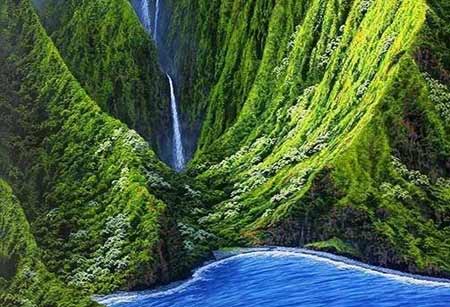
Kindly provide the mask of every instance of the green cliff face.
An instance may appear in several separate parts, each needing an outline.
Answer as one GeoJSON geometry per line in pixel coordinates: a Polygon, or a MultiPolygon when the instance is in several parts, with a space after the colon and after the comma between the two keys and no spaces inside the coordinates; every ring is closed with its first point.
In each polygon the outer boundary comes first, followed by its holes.
{"type": "MultiPolygon", "coordinates": [[[[421,274],[450,277],[450,17],[450,2],[443,0],[246,0],[162,0],[159,61],[165,61],[176,82],[188,151],[198,148],[185,173],[175,174],[157,158],[170,148],[168,84],[158,66],[155,47],[146,35],[130,3],[124,0],[104,1],[38,1],[39,19],[29,0],[1,2],[0,8],[0,176],[10,183],[27,217],[20,217],[26,230],[34,249],[42,251],[35,258],[44,272],[82,293],[90,294],[148,287],[180,277],[215,247],[271,244],[301,246],[338,253],[375,264],[421,274]]],[[[1,263],[8,262],[13,270],[2,271],[0,289],[11,289],[22,282],[17,276],[22,258],[29,259],[28,252],[12,253],[8,247],[1,249],[1,263]]]]}
{"type": "Polygon", "coordinates": [[[127,0],[115,1],[72,1],[46,0],[39,11],[46,28],[71,71],[92,99],[105,111],[119,119],[137,132],[151,143],[161,158],[168,163],[171,159],[171,146],[169,99],[169,90],[167,78],[161,71],[157,62],[157,53],[154,45],[141,25],[137,20],[135,12],[127,0]]]}
{"type": "Polygon", "coordinates": [[[2,159],[0,176],[11,182],[32,225],[32,229],[42,253],[42,259],[49,270],[57,274],[66,284],[89,293],[146,287],[169,280],[180,275],[185,269],[179,259],[183,253],[175,221],[171,217],[171,210],[159,196],[163,195],[167,199],[175,194],[169,169],[161,163],[142,137],[119,121],[102,112],[98,105],[89,97],[71,73],[55,46],[47,35],[29,1],[5,1],[0,5],[1,41],[0,48],[5,69],[1,69],[2,89],[0,104],[3,119],[0,131],[2,136],[2,159]]]}
{"type": "Polygon", "coordinates": [[[205,113],[198,151],[190,169],[201,181],[215,189],[227,192],[222,202],[213,205],[208,216],[198,218],[200,223],[210,229],[229,244],[276,244],[297,246],[317,242],[312,247],[339,251],[334,242],[338,239],[354,251],[354,256],[369,262],[415,272],[448,276],[450,255],[448,238],[450,153],[450,133],[448,121],[449,89],[448,27],[449,5],[444,1],[429,2],[421,1],[253,1],[195,1],[172,1],[170,13],[172,22],[167,42],[182,73],[187,63],[180,55],[190,51],[199,67],[185,80],[194,79],[196,85],[187,90],[186,96],[200,97],[205,84],[211,91],[202,98],[186,102],[193,114],[205,113]],[[177,30],[185,28],[194,44],[178,43],[186,34],[177,30]]]}
{"type": "Polygon", "coordinates": [[[0,267],[0,304],[3,306],[34,306],[38,305],[47,306],[98,306],[86,297],[79,295],[72,289],[66,287],[52,274],[48,272],[40,259],[40,253],[33,236],[30,227],[23,211],[17,199],[12,193],[11,188],[2,180],[0,180],[0,267]]]}

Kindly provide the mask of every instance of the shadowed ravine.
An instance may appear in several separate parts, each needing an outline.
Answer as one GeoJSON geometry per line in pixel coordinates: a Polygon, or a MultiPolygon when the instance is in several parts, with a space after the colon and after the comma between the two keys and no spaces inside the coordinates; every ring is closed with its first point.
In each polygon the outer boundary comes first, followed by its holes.
{"type": "Polygon", "coordinates": [[[222,252],[215,254],[219,260],[198,269],[189,281],[157,290],[132,293],[121,293],[97,299],[99,302],[110,306],[211,306],[446,306],[450,298],[450,285],[447,281],[408,274],[366,265],[349,259],[328,254],[300,249],[280,248],[261,249],[244,249],[233,252],[222,252]]]}
{"type": "MultiPolygon", "coordinates": [[[[163,63],[160,63],[162,69],[167,76],[170,87],[170,106],[172,125],[172,158],[171,165],[178,173],[184,169],[186,162],[183,146],[180,119],[178,111],[175,86],[173,79],[169,73],[167,68],[163,67],[163,63]]],[[[136,7],[137,12],[145,29],[149,35],[153,37],[154,42],[157,48],[159,47],[158,43],[159,39],[158,34],[158,30],[160,10],[160,0],[155,0],[155,5],[153,21],[153,28],[151,25],[149,0],[143,0],[141,4],[136,7]]]]}
{"type": "Polygon", "coordinates": [[[7,267],[0,274],[0,306],[38,306],[97,307],[91,296],[109,295],[104,301],[119,306],[449,306],[449,289],[439,280],[419,277],[450,278],[450,2],[446,0],[91,0],[4,0],[0,2],[0,236],[0,264],[7,267]],[[358,261],[287,249],[263,250],[224,259],[216,252],[217,261],[193,273],[217,251],[230,246],[242,247],[281,246],[327,252],[358,261]],[[160,286],[189,278],[193,278],[161,292],[160,286]],[[406,275],[378,267],[416,274],[406,275]]]}

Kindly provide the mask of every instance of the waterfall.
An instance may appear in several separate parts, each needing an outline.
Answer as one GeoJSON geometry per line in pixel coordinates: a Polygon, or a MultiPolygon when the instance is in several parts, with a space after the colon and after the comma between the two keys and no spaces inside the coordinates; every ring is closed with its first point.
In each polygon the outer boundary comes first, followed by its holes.
{"type": "Polygon", "coordinates": [[[156,43],[157,41],[157,36],[159,17],[160,4],[160,0],[156,0],[155,10],[154,25],[154,39],[156,43]]]}
{"type": "Polygon", "coordinates": [[[149,13],[149,7],[148,0],[143,0],[142,3],[141,9],[142,11],[142,19],[144,27],[149,34],[151,31],[151,23],[149,13]]]}
{"type": "MultiPolygon", "coordinates": [[[[185,159],[182,141],[182,137],[180,125],[174,86],[173,81],[171,76],[166,72],[167,77],[169,81],[170,87],[170,105],[172,118],[173,140],[173,166],[176,171],[181,171],[185,166],[185,159]]],[[[160,0],[156,0],[155,9],[154,25],[154,29],[153,33],[156,46],[158,46],[158,28],[160,9],[160,0]]]]}
{"type": "Polygon", "coordinates": [[[182,142],[182,139],[180,126],[177,108],[176,99],[172,77],[168,73],[167,75],[169,80],[171,96],[171,110],[172,116],[173,138],[173,142],[174,164],[175,170],[180,171],[184,168],[185,164],[185,160],[182,142]]]}
{"type": "MultiPolygon", "coordinates": [[[[170,87],[170,106],[172,122],[173,137],[172,142],[173,146],[172,150],[173,154],[173,159],[172,164],[173,168],[177,171],[181,171],[185,167],[186,161],[185,159],[182,141],[181,127],[177,107],[177,103],[176,99],[175,90],[172,78],[169,74],[167,68],[163,67],[161,68],[165,73],[169,81],[170,87]]],[[[158,27],[160,11],[160,0],[156,0],[155,7],[154,22],[154,26],[152,30],[151,23],[149,12],[149,0],[141,0],[140,11],[141,9],[142,22],[148,34],[153,33],[153,38],[157,47],[158,47],[158,27]]]]}

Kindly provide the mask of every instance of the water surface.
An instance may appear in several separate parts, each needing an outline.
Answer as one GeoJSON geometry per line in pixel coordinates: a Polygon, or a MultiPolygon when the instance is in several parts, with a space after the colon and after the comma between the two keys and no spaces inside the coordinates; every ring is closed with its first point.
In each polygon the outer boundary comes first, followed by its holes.
{"type": "Polygon", "coordinates": [[[287,250],[277,250],[275,251],[259,251],[241,254],[212,263],[196,271],[192,279],[172,288],[164,290],[133,293],[121,293],[102,298],[98,302],[117,307],[148,307],[152,306],[165,307],[211,307],[258,306],[262,307],[289,306],[340,306],[344,307],[365,306],[450,306],[450,283],[438,280],[428,280],[388,270],[381,272],[374,268],[338,257],[328,257],[323,254],[312,254],[287,250]]]}

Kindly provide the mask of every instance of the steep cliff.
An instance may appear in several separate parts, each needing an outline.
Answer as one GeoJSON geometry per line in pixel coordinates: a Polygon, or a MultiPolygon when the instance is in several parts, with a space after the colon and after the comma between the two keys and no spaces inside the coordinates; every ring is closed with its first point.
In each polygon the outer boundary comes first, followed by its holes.
{"type": "Polygon", "coordinates": [[[40,259],[40,253],[33,236],[30,227],[23,211],[17,199],[13,194],[11,189],[4,180],[0,180],[0,256],[0,304],[3,306],[34,306],[38,305],[47,306],[98,306],[87,298],[78,294],[72,289],[68,288],[52,274],[48,272],[40,259]]]}
{"type": "Polygon", "coordinates": [[[32,225],[32,230],[42,251],[42,259],[49,271],[57,274],[66,283],[87,293],[146,287],[169,280],[182,274],[185,265],[178,260],[182,253],[181,240],[167,203],[154,195],[165,195],[166,199],[173,198],[175,187],[171,185],[172,176],[170,170],[160,162],[143,138],[119,121],[102,112],[98,105],[91,99],[73,76],[41,24],[29,0],[19,1],[3,1],[0,6],[1,39],[0,50],[2,66],[1,72],[2,88],[0,103],[1,113],[2,159],[0,176],[10,181],[32,225]]]}
{"type": "Polygon", "coordinates": [[[186,107],[194,116],[205,115],[198,149],[190,170],[207,185],[227,193],[222,202],[213,206],[206,217],[199,217],[199,222],[212,230],[229,244],[275,244],[296,246],[316,242],[309,246],[337,251],[335,241],[344,242],[355,256],[369,262],[415,272],[449,276],[449,216],[450,134],[448,117],[449,99],[449,4],[445,1],[289,1],[166,1],[168,34],[166,43],[185,83],[194,82],[185,89],[186,107]],[[189,63],[195,63],[196,68],[186,69],[189,63]]]}
{"type": "Polygon", "coordinates": [[[113,1],[70,1],[46,0],[41,2],[39,12],[44,25],[71,71],[90,96],[102,109],[123,122],[136,131],[150,143],[163,161],[168,163],[172,160],[171,143],[169,100],[169,86],[166,75],[162,73],[158,64],[158,58],[154,43],[150,39],[139,22],[131,5],[127,0],[113,1]]]}
{"type": "MultiPolygon", "coordinates": [[[[161,0],[157,35],[159,60],[173,77],[181,107],[185,150],[193,157],[185,173],[177,174],[162,163],[154,151],[167,162],[164,146],[170,147],[168,84],[158,66],[155,48],[132,9],[142,10],[141,0],[90,1],[35,0],[41,19],[36,15],[29,0],[1,2],[0,7],[0,141],[0,177],[7,179],[20,201],[42,254],[38,259],[47,270],[82,293],[99,293],[149,287],[183,276],[193,265],[218,246],[270,244],[307,247],[339,253],[370,263],[416,273],[450,277],[450,4],[444,0],[226,0],[161,0]]],[[[155,16],[155,4],[149,2],[149,16],[155,16]]]]}

